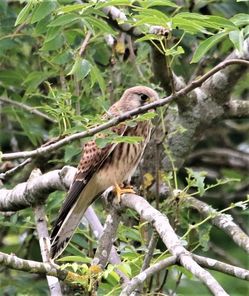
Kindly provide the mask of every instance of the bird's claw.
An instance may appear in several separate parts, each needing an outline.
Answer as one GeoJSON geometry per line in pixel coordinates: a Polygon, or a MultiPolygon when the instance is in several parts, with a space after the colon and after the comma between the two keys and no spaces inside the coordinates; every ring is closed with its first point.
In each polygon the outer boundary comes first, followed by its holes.
{"type": "Polygon", "coordinates": [[[117,203],[120,203],[121,199],[121,195],[123,194],[130,193],[135,193],[135,191],[134,191],[132,186],[121,187],[117,184],[115,184],[115,186],[114,190],[116,194],[117,199],[117,203]]]}

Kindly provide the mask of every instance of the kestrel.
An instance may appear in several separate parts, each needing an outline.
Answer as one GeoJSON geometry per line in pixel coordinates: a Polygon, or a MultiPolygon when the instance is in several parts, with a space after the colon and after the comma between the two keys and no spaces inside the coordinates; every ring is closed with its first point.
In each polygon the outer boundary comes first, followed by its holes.
{"type": "MultiPolygon", "coordinates": [[[[51,258],[55,258],[59,256],[66,247],[89,205],[108,188],[114,186],[118,198],[123,193],[131,192],[131,189],[126,188],[122,188],[124,182],[129,183],[139,163],[150,137],[152,125],[150,121],[138,121],[135,126],[128,126],[124,122],[110,129],[120,136],[138,136],[143,137],[142,141],[132,144],[124,142],[120,143],[111,143],[103,148],[99,148],[93,139],[84,145],[84,150],[73,181],[53,228],[51,236],[51,258]]],[[[120,100],[111,106],[107,113],[106,117],[116,117],[126,112],[147,104],[158,99],[158,95],[153,89],[143,86],[137,86],[128,89],[124,92],[120,100]]]]}

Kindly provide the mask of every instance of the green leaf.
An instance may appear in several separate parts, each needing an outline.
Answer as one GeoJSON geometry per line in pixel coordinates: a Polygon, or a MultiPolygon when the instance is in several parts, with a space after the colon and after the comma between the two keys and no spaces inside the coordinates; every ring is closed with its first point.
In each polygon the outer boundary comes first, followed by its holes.
{"type": "Polygon", "coordinates": [[[16,26],[23,23],[27,22],[28,17],[30,12],[32,11],[33,7],[33,5],[31,1],[29,2],[28,2],[26,6],[22,9],[18,15],[16,20],[15,25],[16,26]]]}
{"type": "Polygon", "coordinates": [[[196,20],[198,24],[203,26],[205,27],[209,27],[219,29],[228,28],[232,29],[236,29],[236,27],[233,22],[223,17],[210,15],[204,15],[196,13],[193,13],[184,12],[177,14],[177,17],[180,17],[184,19],[190,20],[196,20]]]}
{"type": "Polygon", "coordinates": [[[244,35],[244,37],[247,37],[249,34],[249,25],[248,25],[243,29],[244,35]]]}
{"type": "Polygon", "coordinates": [[[88,5],[90,4],[74,4],[72,5],[67,5],[60,8],[59,11],[64,13],[68,13],[74,11],[81,10],[86,8],[92,6],[92,4],[88,5]]]}
{"type": "Polygon", "coordinates": [[[103,2],[101,1],[100,3],[100,1],[96,4],[95,8],[97,9],[102,8],[109,6],[127,6],[131,5],[134,1],[128,0],[111,0],[103,2]]]}
{"type": "Polygon", "coordinates": [[[64,42],[64,38],[62,34],[60,33],[59,35],[55,36],[56,37],[49,40],[50,41],[45,41],[41,49],[43,51],[50,51],[50,50],[52,51],[57,50],[61,48],[64,42]]]}
{"type": "Polygon", "coordinates": [[[191,61],[191,63],[195,63],[199,62],[202,57],[213,47],[219,42],[226,36],[227,36],[228,32],[223,32],[221,33],[220,33],[210,37],[202,42],[201,42],[199,46],[196,50],[191,61]]]}
{"type": "Polygon", "coordinates": [[[63,257],[59,259],[57,259],[57,261],[62,262],[74,262],[89,263],[91,262],[91,259],[87,257],[79,256],[67,256],[63,257]]]}
{"type": "Polygon", "coordinates": [[[147,113],[139,115],[135,120],[137,121],[141,121],[150,120],[157,116],[157,113],[153,112],[147,112],[147,113]]]}
{"type": "Polygon", "coordinates": [[[178,8],[179,6],[171,1],[165,0],[149,0],[145,1],[140,1],[140,2],[143,7],[148,8],[154,6],[167,6],[171,7],[178,8]],[[147,3],[144,3],[145,2],[147,3]]]}
{"type": "Polygon", "coordinates": [[[144,138],[139,136],[119,136],[115,137],[112,141],[112,143],[124,143],[135,144],[144,140],[144,138]]]}
{"type": "Polygon", "coordinates": [[[75,62],[71,70],[67,75],[75,75],[77,80],[79,80],[83,79],[88,75],[92,68],[92,66],[89,61],[80,57],[78,57],[75,62]]]}
{"type": "Polygon", "coordinates": [[[159,41],[164,39],[164,36],[160,36],[153,34],[146,34],[146,35],[140,38],[136,39],[135,43],[136,42],[140,42],[147,41],[157,40],[159,41]]]}
{"type": "Polygon", "coordinates": [[[49,1],[42,1],[35,9],[31,18],[31,24],[32,24],[41,20],[54,11],[57,6],[57,2],[55,0],[49,1]]]}
{"type": "Polygon", "coordinates": [[[240,52],[244,51],[243,50],[243,44],[244,40],[243,36],[243,32],[239,30],[235,30],[229,33],[229,37],[235,48],[240,52]]]}
{"type": "Polygon", "coordinates": [[[133,274],[132,273],[131,268],[129,264],[125,262],[124,262],[121,264],[117,265],[118,270],[120,270],[126,275],[129,277],[133,274]]]}
{"type": "Polygon", "coordinates": [[[18,69],[12,70],[12,69],[0,71],[0,80],[3,84],[11,86],[16,86],[14,87],[20,86],[23,81],[24,78],[26,73],[17,68],[18,69]]]}
{"type": "Polygon", "coordinates": [[[106,86],[105,81],[102,75],[102,74],[96,65],[93,65],[90,72],[92,84],[92,86],[91,84],[92,88],[96,81],[97,82],[100,88],[102,95],[104,96],[106,90],[106,86]]]}
{"type": "Polygon", "coordinates": [[[72,160],[73,157],[79,154],[80,154],[80,153],[82,149],[78,147],[72,146],[68,146],[65,148],[64,159],[65,163],[67,163],[67,162],[72,160]]]}
{"type": "Polygon", "coordinates": [[[80,19],[81,17],[79,15],[73,14],[65,14],[67,15],[62,15],[57,18],[51,22],[48,26],[51,27],[64,26],[73,22],[80,19]]]}
{"type": "Polygon", "coordinates": [[[201,197],[202,196],[205,192],[205,186],[204,179],[205,181],[206,172],[202,171],[201,172],[193,171],[192,169],[188,168],[186,168],[187,171],[189,176],[187,180],[188,181],[188,185],[190,185],[190,187],[197,187],[201,197]]]}
{"type": "MultiPolygon", "coordinates": [[[[140,23],[145,23],[145,20],[149,21],[147,22],[157,23],[161,22],[161,26],[167,27],[167,22],[171,21],[170,20],[170,18],[164,13],[158,10],[154,9],[148,9],[150,8],[145,9],[137,8],[138,9],[134,9],[140,13],[136,16],[136,19],[141,19],[142,22],[140,23]]],[[[136,22],[139,23],[140,21],[136,22]]]]}
{"type": "Polygon", "coordinates": [[[71,59],[72,55],[71,53],[66,51],[66,52],[61,53],[57,55],[52,58],[51,62],[56,64],[59,65],[63,65],[65,64],[71,59]]]}
{"type": "Polygon", "coordinates": [[[230,17],[230,21],[231,21],[237,26],[249,25],[249,14],[240,13],[235,15],[231,18],[230,17]]]}
{"type": "Polygon", "coordinates": [[[104,137],[106,138],[96,138],[95,141],[97,146],[102,149],[103,148],[107,146],[107,145],[111,143],[112,139],[113,138],[108,137],[104,137]]]}
{"type": "Polygon", "coordinates": [[[54,75],[54,72],[36,71],[32,71],[23,82],[27,89],[26,91],[29,92],[36,89],[42,82],[53,75],[54,75]]]}
{"type": "Polygon", "coordinates": [[[211,34],[210,32],[206,30],[206,29],[202,23],[193,19],[189,20],[177,14],[177,15],[172,18],[172,23],[173,21],[174,28],[179,28],[189,33],[190,34],[197,34],[195,33],[201,32],[207,34],[211,34]]]}
{"type": "Polygon", "coordinates": [[[101,33],[104,33],[115,34],[115,31],[104,21],[91,16],[85,16],[84,15],[83,20],[87,22],[94,28],[95,28],[99,29],[101,33]]]}

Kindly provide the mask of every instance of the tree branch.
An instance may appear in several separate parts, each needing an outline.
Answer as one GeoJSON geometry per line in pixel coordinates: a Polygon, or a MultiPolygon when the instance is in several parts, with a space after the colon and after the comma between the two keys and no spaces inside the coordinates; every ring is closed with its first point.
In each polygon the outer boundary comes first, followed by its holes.
{"type": "Polygon", "coordinates": [[[249,253],[249,237],[243,231],[240,227],[233,222],[233,218],[231,215],[219,213],[209,205],[202,201],[190,196],[188,196],[184,198],[184,203],[185,203],[189,206],[191,206],[198,210],[202,216],[203,215],[206,219],[206,217],[211,217],[210,219],[211,223],[217,227],[222,230],[230,237],[231,237],[234,242],[248,253],[249,253]]]}
{"type": "Polygon", "coordinates": [[[165,269],[177,263],[177,257],[175,256],[171,256],[157,263],[146,269],[130,280],[122,291],[120,295],[121,296],[127,296],[129,295],[136,289],[141,285],[145,282],[144,281],[157,273],[163,269],[165,269]]]}
{"type": "MultiPolygon", "coordinates": [[[[43,262],[48,264],[49,260],[49,254],[50,244],[49,237],[46,220],[45,210],[43,205],[36,205],[34,209],[35,218],[37,234],[38,234],[40,248],[43,262]]],[[[49,276],[47,276],[47,280],[51,296],[60,296],[63,294],[62,293],[59,281],[57,277],[49,276]]]]}
{"type": "Polygon", "coordinates": [[[230,100],[229,102],[224,105],[225,112],[224,114],[224,118],[236,118],[236,119],[245,117],[248,118],[249,116],[249,101],[247,100],[230,100]]]}
{"type": "MultiPolygon", "coordinates": [[[[44,206],[40,204],[41,205],[35,205],[34,210],[33,208],[35,218],[37,234],[38,234],[40,249],[43,262],[46,263],[50,261],[49,252],[50,248],[50,244],[45,214],[44,206]]],[[[60,285],[58,280],[56,277],[48,276],[47,275],[47,280],[51,296],[61,296],[62,294],[60,285]]],[[[36,169],[31,172],[28,182],[29,181],[33,180],[31,179],[39,178],[42,174],[40,170],[36,169]]]]}
{"type": "MultiPolygon", "coordinates": [[[[124,296],[129,295],[141,285],[143,284],[145,280],[159,272],[173,265],[177,264],[177,259],[175,256],[171,256],[156,263],[146,269],[142,272],[137,275],[129,281],[123,290],[120,296],[124,296]]],[[[249,280],[249,272],[248,270],[224,263],[220,261],[205,257],[193,254],[192,256],[199,265],[206,268],[224,273],[238,278],[244,280],[249,280]]]]}
{"type": "Polygon", "coordinates": [[[209,149],[201,149],[194,152],[188,157],[188,162],[192,163],[195,161],[199,163],[201,162],[214,164],[212,165],[217,166],[223,166],[221,167],[230,166],[236,168],[245,169],[247,172],[249,168],[249,154],[245,152],[241,151],[238,151],[227,148],[211,148],[209,149]]]}
{"type": "Polygon", "coordinates": [[[38,110],[33,107],[26,105],[26,104],[15,101],[8,98],[2,97],[0,97],[0,101],[4,102],[5,103],[9,104],[22,109],[29,112],[29,113],[34,114],[47,120],[53,123],[56,123],[57,121],[50,117],[46,114],[38,110]]]}
{"type": "Polygon", "coordinates": [[[92,265],[99,265],[103,270],[106,265],[108,261],[111,250],[112,249],[117,230],[120,220],[120,215],[117,210],[113,207],[112,207],[106,219],[105,226],[104,224],[103,232],[99,240],[99,242],[94,258],[92,262],[92,265]]]}
{"type": "Polygon", "coordinates": [[[177,258],[178,262],[195,276],[206,285],[209,290],[215,295],[228,295],[215,279],[214,279],[212,275],[199,266],[193,259],[188,251],[183,247],[182,243],[177,236],[170,224],[167,217],[154,208],[145,200],[141,197],[133,194],[123,195],[121,200],[121,204],[125,206],[133,209],[138,212],[141,218],[151,223],[155,228],[159,235],[171,254],[177,258]]]}
{"type": "Polygon", "coordinates": [[[219,271],[226,274],[231,275],[235,277],[240,279],[249,281],[249,271],[245,269],[222,262],[214,259],[201,256],[199,256],[194,254],[192,255],[196,262],[201,265],[201,266],[212,270],[219,271]]]}
{"type": "MultiPolygon", "coordinates": [[[[226,293],[211,275],[200,267],[191,256],[191,255],[184,247],[169,223],[167,217],[154,208],[146,201],[143,198],[136,195],[128,194],[130,195],[122,195],[121,204],[137,211],[141,217],[143,219],[149,222],[153,225],[166,246],[171,254],[176,257],[178,262],[204,283],[214,295],[227,295],[226,293]]],[[[0,189],[0,210],[9,210],[8,206],[15,210],[33,205],[37,204],[37,200],[33,197],[44,195],[44,192],[48,194],[48,193],[58,189],[62,190],[69,187],[73,178],[75,172],[75,168],[65,167],[61,171],[57,170],[32,179],[26,183],[20,184],[22,191],[18,192],[17,188],[20,187],[18,184],[13,190],[7,190],[8,194],[6,194],[6,189],[0,189]],[[6,196],[10,196],[10,201],[6,201],[6,196]],[[15,201],[15,197],[18,197],[17,201],[15,201]],[[26,200],[26,204],[24,204],[24,200],[26,200]]],[[[231,223],[223,229],[226,231],[234,232],[236,225],[232,225],[233,229],[229,228],[231,223]]],[[[223,220],[223,224],[227,222],[223,220]]],[[[236,237],[238,235],[232,234],[236,237]]]]}
{"type": "Polygon", "coordinates": [[[120,123],[131,118],[136,115],[145,113],[149,110],[157,108],[165,105],[178,98],[184,96],[196,88],[202,85],[206,80],[219,71],[230,65],[235,64],[244,64],[249,65],[249,62],[244,60],[235,59],[233,60],[227,60],[219,64],[211,70],[198,79],[193,81],[185,87],[171,95],[167,97],[128,112],[126,112],[119,116],[111,119],[105,123],[100,125],[96,127],[91,128],[86,131],[74,134],[66,137],[56,142],[46,146],[42,146],[34,150],[2,154],[0,158],[4,161],[18,158],[26,158],[44,154],[50,152],[63,146],[77,139],[80,139],[88,136],[92,136],[97,133],[120,123]]]}
{"type": "Polygon", "coordinates": [[[61,280],[70,283],[72,283],[77,280],[82,281],[84,278],[86,281],[86,277],[77,274],[67,270],[61,270],[59,266],[55,264],[47,263],[36,262],[36,261],[22,259],[12,254],[11,255],[0,252],[0,263],[5,266],[16,270],[23,271],[36,274],[55,277],[61,280]]]}
{"type": "Polygon", "coordinates": [[[0,179],[4,179],[3,180],[13,175],[22,168],[32,161],[32,159],[30,158],[25,159],[23,162],[22,162],[13,168],[3,173],[0,173],[0,179]]]}
{"type": "MultiPolygon", "coordinates": [[[[101,223],[95,212],[91,206],[86,210],[85,217],[87,219],[90,226],[92,230],[95,237],[99,240],[101,237],[103,233],[104,228],[101,223]]],[[[114,246],[112,245],[109,257],[109,259],[108,259],[111,264],[116,265],[121,264],[121,261],[119,256],[114,246]]],[[[118,269],[115,269],[115,270],[118,274],[124,283],[127,283],[129,279],[123,272],[118,269]]]]}
{"type": "Polygon", "coordinates": [[[48,194],[56,190],[60,190],[65,191],[70,185],[73,179],[76,169],[71,167],[65,167],[60,170],[56,170],[52,171],[28,181],[17,185],[11,190],[9,189],[0,189],[0,211],[16,211],[44,202],[48,194]]]}

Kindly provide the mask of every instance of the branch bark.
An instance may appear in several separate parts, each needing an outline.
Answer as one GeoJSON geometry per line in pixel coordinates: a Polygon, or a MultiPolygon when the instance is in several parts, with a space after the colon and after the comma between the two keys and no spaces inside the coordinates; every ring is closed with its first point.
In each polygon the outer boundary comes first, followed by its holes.
{"type": "MultiPolygon", "coordinates": [[[[151,223],[155,228],[159,235],[171,254],[176,257],[178,262],[195,276],[202,282],[203,282],[212,293],[214,295],[228,295],[220,285],[213,277],[213,276],[198,265],[193,259],[188,251],[183,247],[182,243],[178,237],[169,223],[168,218],[150,205],[146,200],[139,196],[131,194],[127,195],[124,195],[121,200],[121,204],[125,206],[133,209],[138,212],[141,218],[151,223]]],[[[123,294],[122,296],[129,295],[127,294],[123,294]]]]}
{"type": "Polygon", "coordinates": [[[249,116],[249,101],[247,100],[230,100],[229,102],[224,105],[225,112],[224,117],[225,118],[236,118],[234,119],[242,118],[246,117],[247,119],[249,116]]]}
{"type": "MultiPolygon", "coordinates": [[[[48,264],[49,260],[49,254],[50,244],[49,237],[46,220],[44,205],[36,205],[34,209],[35,218],[37,234],[38,234],[40,248],[43,262],[48,264]]],[[[62,293],[59,281],[57,277],[47,275],[47,280],[51,296],[62,296],[62,293]]]]}
{"type": "Polygon", "coordinates": [[[248,253],[249,253],[249,238],[245,232],[236,224],[233,222],[233,218],[231,215],[218,213],[218,212],[209,205],[193,197],[189,196],[188,195],[185,199],[184,197],[184,202],[189,206],[191,206],[198,210],[205,218],[211,216],[212,218],[210,219],[211,223],[217,227],[225,232],[236,244],[242,248],[248,253]]]}
{"type": "Polygon", "coordinates": [[[99,242],[94,258],[92,262],[92,265],[99,265],[103,270],[106,265],[108,261],[111,250],[113,246],[113,242],[114,242],[117,230],[120,220],[120,216],[117,210],[113,207],[108,215],[103,229],[103,232],[99,240],[99,242]]]}

